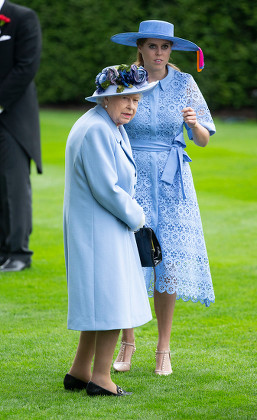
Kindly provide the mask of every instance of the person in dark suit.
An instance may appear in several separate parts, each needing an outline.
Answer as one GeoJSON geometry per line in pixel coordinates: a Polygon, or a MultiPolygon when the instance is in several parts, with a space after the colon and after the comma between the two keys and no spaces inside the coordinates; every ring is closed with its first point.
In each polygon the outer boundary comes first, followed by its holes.
{"type": "Polygon", "coordinates": [[[6,0],[0,0],[0,55],[1,59],[0,72],[0,272],[13,271],[19,271],[30,266],[33,252],[29,248],[29,239],[32,229],[32,217],[30,171],[31,159],[35,162],[38,173],[42,173],[40,142],[39,112],[35,86],[33,80],[39,67],[41,48],[41,33],[40,24],[36,14],[33,10],[13,3],[6,0]]]}

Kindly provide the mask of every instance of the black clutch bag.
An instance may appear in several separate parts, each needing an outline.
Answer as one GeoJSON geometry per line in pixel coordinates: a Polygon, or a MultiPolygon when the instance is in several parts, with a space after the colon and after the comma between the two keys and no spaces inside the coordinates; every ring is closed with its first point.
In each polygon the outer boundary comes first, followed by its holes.
{"type": "Polygon", "coordinates": [[[153,230],[149,227],[144,226],[135,233],[135,237],[137,244],[138,249],[142,267],[154,267],[158,265],[162,260],[162,254],[161,247],[157,238],[153,230]]]}

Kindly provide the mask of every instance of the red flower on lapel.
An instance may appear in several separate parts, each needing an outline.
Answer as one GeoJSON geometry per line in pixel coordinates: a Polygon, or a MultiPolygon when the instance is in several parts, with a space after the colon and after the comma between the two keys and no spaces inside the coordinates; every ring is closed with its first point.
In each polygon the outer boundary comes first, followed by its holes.
{"type": "Polygon", "coordinates": [[[4,25],[5,23],[9,23],[11,21],[10,18],[9,18],[4,15],[0,15],[0,27],[4,25]]]}

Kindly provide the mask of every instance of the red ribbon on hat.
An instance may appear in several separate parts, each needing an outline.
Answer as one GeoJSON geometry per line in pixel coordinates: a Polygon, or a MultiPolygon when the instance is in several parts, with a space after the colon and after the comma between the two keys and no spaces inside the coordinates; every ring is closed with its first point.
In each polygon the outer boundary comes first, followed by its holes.
{"type": "Polygon", "coordinates": [[[200,47],[197,48],[199,48],[197,52],[197,71],[200,72],[201,72],[204,67],[204,56],[202,51],[200,47]]]}

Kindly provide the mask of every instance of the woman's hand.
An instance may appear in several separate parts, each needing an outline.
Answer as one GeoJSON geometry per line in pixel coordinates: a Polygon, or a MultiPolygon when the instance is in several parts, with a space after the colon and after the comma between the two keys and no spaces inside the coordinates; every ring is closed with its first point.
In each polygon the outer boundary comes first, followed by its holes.
{"type": "Polygon", "coordinates": [[[187,107],[187,108],[182,109],[183,117],[184,121],[192,131],[194,143],[199,146],[204,147],[208,144],[210,135],[208,130],[200,124],[199,124],[197,120],[196,113],[191,107],[187,107]]]}
{"type": "Polygon", "coordinates": [[[182,109],[183,117],[184,121],[191,129],[195,127],[197,123],[196,113],[191,107],[187,107],[187,108],[182,109]]]}

